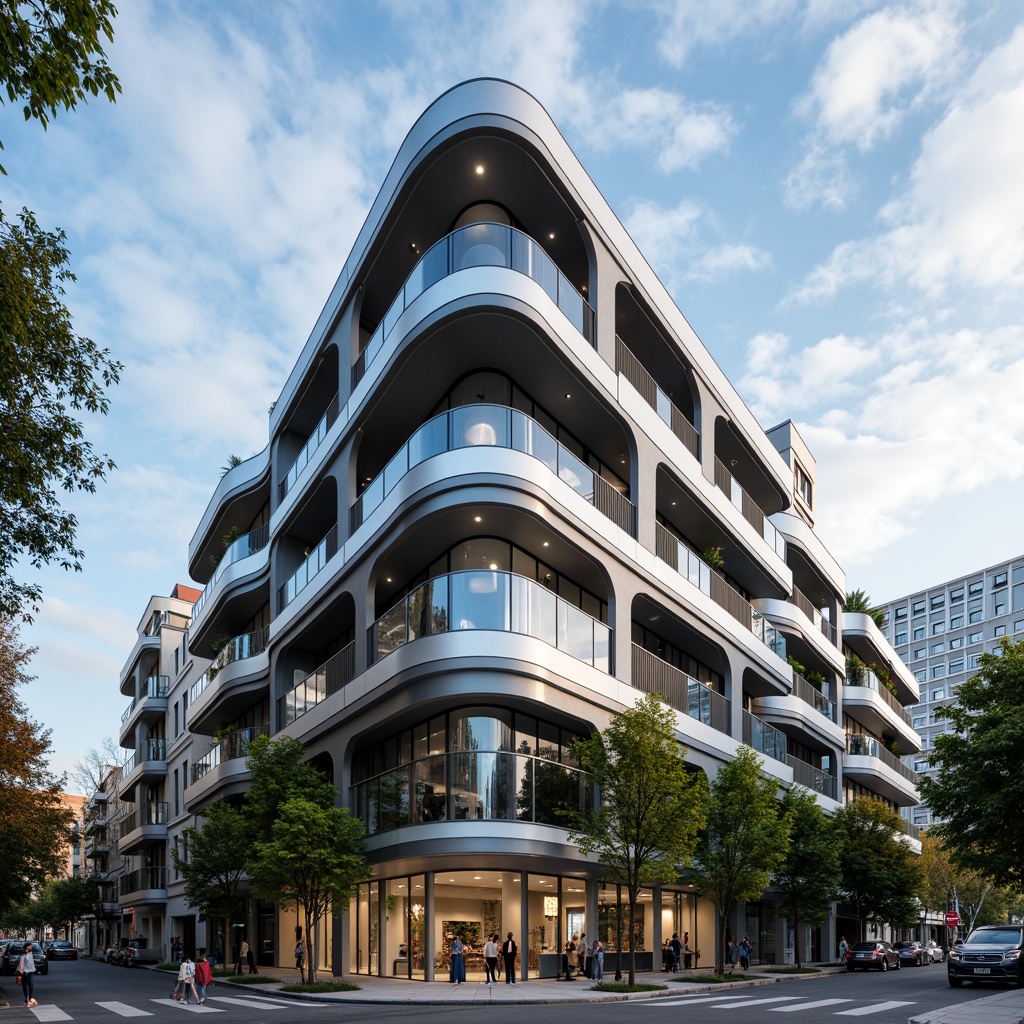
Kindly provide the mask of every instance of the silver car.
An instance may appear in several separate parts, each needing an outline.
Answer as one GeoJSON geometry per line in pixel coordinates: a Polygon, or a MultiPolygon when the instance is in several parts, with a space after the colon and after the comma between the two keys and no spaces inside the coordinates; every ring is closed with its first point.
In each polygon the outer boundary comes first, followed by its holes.
{"type": "Polygon", "coordinates": [[[945,961],[945,953],[943,948],[937,944],[936,944],[934,940],[930,940],[927,946],[927,951],[931,958],[932,963],[945,961]]]}

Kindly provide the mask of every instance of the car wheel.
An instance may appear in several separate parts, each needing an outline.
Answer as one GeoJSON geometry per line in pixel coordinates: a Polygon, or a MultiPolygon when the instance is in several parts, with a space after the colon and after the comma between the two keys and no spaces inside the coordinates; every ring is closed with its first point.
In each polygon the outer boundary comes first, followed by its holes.
{"type": "Polygon", "coordinates": [[[963,983],[963,979],[960,978],[948,977],[948,983],[950,987],[954,988],[958,988],[962,987],[963,983]]]}
{"type": "Polygon", "coordinates": [[[884,973],[888,971],[889,967],[888,962],[885,956],[883,955],[880,965],[880,971],[884,973]]]}

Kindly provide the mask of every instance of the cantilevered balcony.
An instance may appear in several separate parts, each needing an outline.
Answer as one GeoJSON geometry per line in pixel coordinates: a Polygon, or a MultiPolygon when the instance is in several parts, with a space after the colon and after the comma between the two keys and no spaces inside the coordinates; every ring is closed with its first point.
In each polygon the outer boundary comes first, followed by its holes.
{"type": "Polygon", "coordinates": [[[356,386],[377,358],[406,308],[433,284],[459,271],[481,266],[504,267],[528,276],[540,286],[579,332],[593,345],[596,339],[595,312],[538,243],[519,230],[498,223],[477,222],[458,229],[434,244],[420,259],[359,356],[352,370],[352,385],[356,386]]]}
{"type": "Polygon", "coordinates": [[[140,782],[148,780],[154,781],[167,776],[166,747],[165,737],[146,739],[131,757],[122,765],[120,788],[122,798],[131,800],[134,789],[140,782]]]}
{"type": "Polygon", "coordinates": [[[715,460],[715,484],[729,499],[732,504],[780,557],[785,561],[786,555],[786,543],[784,537],[769,520],[747,491],[744,490],[722,461],[716,455],[715,460]]]}
{"type": "Polygon", "coordinates": [[[308,675],[290,691],[278,699],[278,726],[282,729],[314,708],[322,701],[340,691],[355,677],[355,642],[353,641],[308,675]]]}
{"type": "Polygon", "coordinates": [[[846,751],[843,767],[843,774],[858,782],[867,789],[901,806],[917,803],[919,799],[917,787],[918,775],[874,737],[858,734],[847,734],[846,751]]]}
{"type": "Polygon", "coordinates": [[[136,869],[122,876],[120,884],[120,897],[121,901],[130,900],[137,904],[156,903],[165,903],[167,898],[167,870],[165,866],[153,866],[136,869]]]}
{"type": "Polygon", "coordinates": [[[216,569],[193,606],[192,616],[193,624],[197,623],[206,604],[224,573],[231,565],[264,549],[267,545],[269,538],[269,524],[265,524],[248,533],[237,538],[228,545],[219,561],[216,569]]]}
{"type": "Polygon", "coordinates": [[[257,737],[268,733],[268,727],[263,725],[237,729],[225,736],[191,766],[190,783],[186,792],[186,804],[193,814],[209,803],[227,796],[240,794],[248,788],[249,772],[246,763],[250,745],[257,737]]]}
{"type": "Polygon", "coordinates": [[[295,484],[305,467],[323,442],[337,418],[339,410],[339,396],[335,394],[326,411],[299,452],[284,478],[279,485],[279,500],[283,501],[288,492],[295,484]]]}
{"type": "Polygon", "coordinates": [[[335,524],[304,560],[279,590],[279,612],[284,610],[309,584],[339,551],[337,526],[335,524]]]}
{"type": "Polygon", "coordinates": [[[695,679],[635,643],[632,647],[631,683],[637,689],[645,693],[659,694],[674,708],[724,734],[728,735],[730,727],[730,701],[706,684],[695,679]]]}
{"type": "Polygon", "coordinates": [[[810,764],[790,755],[788,762],[793,771],[793,781],[832,800],[838,800],[838,790],[837,779],[833,776],[810,764]]]}
{"type": "Polygon", "coordinates": [[[894,738],[898,743],[901,754],[918,753],[921,749],[920,737],[913,728],[910,716],[881,680],[868,667],[858,664],[850,664],[848,668],[843,697],[843,708],[845,713],[873,733],[894,738]]]}
{"type": "Polygon", "coordinates": [[[785,734],[756,716],[744,710],[743,715],[743,742],[757,752],[780,762],[787,763],[787,744],[785,734]]]}
{"type": "Polygon", "coordinates": [[[384,469],[367,486],[350,510],[350,526],[353,533],[412,468],[429,458],[455,450],[485,446],[505,448],[524,453],[543,463],[552,473],[631,537],[636,536],[636,510],[629,500],[550,434],[541,424],[524,413],[501,405],[473,404],[444,412],[423,424],[396,453],[384,469]]]}
{"type": "Polygon", "coordinates": [[[212,715],[229,720],[252,704],[256,690],[268,684],[269,659],[266,655],[269,642],[269,626],[237,636],[225,643],[207,669],[189,689],[188,726],[193,731],[199,731],[198,727],[212,715]]]}
{"type": "Polygon", "coordinates": [[[119,838],[118,855],[127,855],[142,847],[166,842],[167,837],[168,807],[167,802],[151,802],[140,806],[133,813],[122,819],[119,825],[119,838]]]}
{"type": "Polygon", "coordinates": [[[121,717],[120,737],[122,742],[140,722],[151,724],[163,717],[167,712],[170,678],[164,675],[151,675],[144,680],[139,693],[127,707],[121,717]]]}

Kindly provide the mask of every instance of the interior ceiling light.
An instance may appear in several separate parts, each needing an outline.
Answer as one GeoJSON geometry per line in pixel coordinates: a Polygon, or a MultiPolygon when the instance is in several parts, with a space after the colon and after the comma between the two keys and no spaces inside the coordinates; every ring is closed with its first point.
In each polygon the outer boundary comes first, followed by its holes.
{"type": "Polygon", "coordinates": [[[571,392],[567,392],[564,394],[564,398],[569,399],[571,398],[571,392]]]}
{"type": "Polygon", "coordinates": [[[548,236],[550,240],[554,240],[556,236],[554,232],[549,232],[548,236]]]}
{"type": "Polygon", "coordinates": [[[485,171],[484,165],[480,164],[475,166],[475,171],[477,175],[483,175],[485,171]]]}
{"type": "Polygon", "coordinates": [[[478,523],[482,522],[482,517],[480,516],[475,516],[473,521],[478,523]]]}
{"type": "Polygon", "coordinates": [[[418,255],[420,251],[418,244],[415,242],[409,242],[409,248],[412,253],[418,255]]]}

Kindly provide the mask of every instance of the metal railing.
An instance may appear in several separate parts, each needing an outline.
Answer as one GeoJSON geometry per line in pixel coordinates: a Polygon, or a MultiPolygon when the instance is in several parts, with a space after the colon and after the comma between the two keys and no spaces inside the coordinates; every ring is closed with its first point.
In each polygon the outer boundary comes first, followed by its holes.
{"type": "Polygon", "coordinates": [[[140,807],[134,812],[121,821],[119,825],[119,835],[122,840],[132,832],[145,826],[166,825],[168,821],[168,802],[153,802],[140,807]]]}
{"type": "Polygon", "coordinates": [[[660,387],[625,342],[616,334],[616,372],[621,373],[647,403],[669,427],[672,432],[695,458],[699,458],[700,435],[693,424],[660,387]]]}
{"type": "Polygon", "coordinates": [[[793,676],[793,694],[816,710],[834,723],[836,722],[836,705],[818,689],[801,675],[794,671],[793,676]]]}
{"type": "Polygon", "coordinates": [[[405,309],[433,284],[458,271],[483,266],[504,267],[526,275],[540,285],[580,334],[592,345],[596,343],[596,319],[594,311],[539,244],[523,232],[505,225],[489,222],[479,222],[457,229],[438,241],[421,257],[360,354],[352,370],[352,386],[357,385],[382,349],[405,309]]]}
{"type": "Polygon", "coordinates": [[[259,736],[268,734],[269,730],[267,726],[254,726],[237,729],[227,734],[202,757],[191,765],[191,780],[193,784],[224,761],[247,757],[250,743],[259,736]]]}
{"type": "Polygon", "coordinates": [[[912,725],[911,717],[897,699],[873,671],[862,665],[848,666],[847,671],[846,685],[853,687],[861,687],[869,689],[878,694],[891,710],[908,725],[912,725]]]}
{"type": "Polygon", "coordinates": [[[326,437],[331,428],[336,421],[339,409],[339,397],[336,393],[331,400],[326,411],[304,444],[279,486],[279,500],[283,500],[303,470],[326,437]]]}
{"type": "Polygon", "coordinates": [[[783,763],[787,762],[787,746],[785,734],[776,728],[744,709],[743,714],[743,742],[756,751],[783,763]]]}
{"type": "Polygon", "coordinates": [[[269,523],[263,525],[231,542],[225,550],[218,563],[213,575],[207,583],[193,607],[192,614],[193,620],[198,616],[219,579],[230,565],[260,551],[267,545],[269,538],[269,523]]]}
{"type": "Polygon", "coordinates": [[[410,470],[427,459],[445,452],[483,446],[507,448],[532,456],[544,464],[560,479],[632,537],[636,536],[636,514],[634,504],[556,439],[538,422],[524,413],[501,405],[472,404],[444,412],[422,424],[368,485],[350,509],[350,525],[353,532],[372,513],[410,470]]]}
{"type": "Polygon", "coordinates": [[[193,705],[205,690],[222,670],[232,663],[254,657],[265,652],[269,642],[269,627],[263,627],[255,631],[232,638],[220,648],[214,659],[199,679],[189,689],[189,706],[193,705]]]}
{"type": "Polygon", "coordinates": [[[143,683],[139,695],[133,699],[121,716],[121,723],[124,724],[130,716],[134,708],[146,700],[152,698],[167,698],[170,686],[170,680],[168,676],[162,675],[154,675],[146,678],[143,683]]]}
{"type": "Polygon", "coordinates": [[[289,578],[279,591],[279,611],[283,611],[326,565],[338,553],[338,530],[335,524],[289,578]]]}
{"type": "Polygon", "coordinates": [[[887,749],[882,743],[873,737],[859,734],[846,734],[846,753],[853,755],[876,757],[914,785],[918,784],[918,773],[907,767],[900,758],[887,749]]]}
{"type": "Polygon", "coordinates": [[[837,644],[837,632],[835,627],[810,600],[798,588],[794,587],[793,592],[793,602],[832,644],[837,644]]]}
{"type": "Polygon", "coordinates": [[[279,698],[278,707],[279,728],[283,728],[305,714],[322,701],[341,690],[355,676],[355,642],[353,641],[308,675],[290,691],[279,698]]]}
{"type": "Polygon", "coordinates": [[[151,866],[137,869],[122,876],[120,888],[121,895],[149,890],[166,890],[167,884],[167,869],[163,866],[151,866]]]}
{"type": "Polygon", "coordinates": [[[784,537],[768,519],[762,510],[743,487],[739,483],[722,461],[715,456],[715,485],[723,491],[733,505],[782,559],[786,559],[786,543],[784,537]]]}
{"type": "Polygon", "coordinates": [[[794,782],[834,800],[837,799],[837,778],[817,768],[810,764],[790,755],[788,759],[788,763],[793,771],[794,782]]]}
{"type": "Polygon", "coordinates": [[[691,677],[635,643],[632,647],[632,685],[641,692],[658,694],[664,697],[672,707],[727,735],[730,731],[730,700],[707,685],[691,677]]]}
{"type": "Polygon", "coordinates": [[[371,656],[378,661],[407,643],[428,635],[463,630],[493,630],[524,634],[538,639],[603,672],[610,673],[612,631],[608,626],[558,596],[541,584],[512,572],[496,570],[468,570],[436,577],[416,588],[380,617],[371,628],[371,656]]]}

